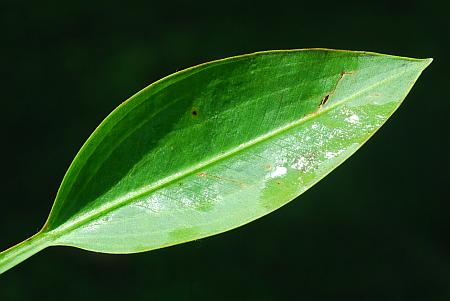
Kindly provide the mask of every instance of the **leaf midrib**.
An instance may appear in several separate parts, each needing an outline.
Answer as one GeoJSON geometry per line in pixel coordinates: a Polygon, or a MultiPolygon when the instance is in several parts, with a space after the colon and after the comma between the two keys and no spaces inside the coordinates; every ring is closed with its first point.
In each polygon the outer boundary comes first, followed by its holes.
{"type": "MultiPolygon", "coordinates": [[[[100,216],[132,202],[142,196],[162,188],[180,179],[190,175],[208,166],[235,155],[269,139],[280,135],[289,130],[301,125],[313,118],[315,118],[343,104],[368,91],[402,75],[411,69],[403,66],[394,70],[404,69],[402,71],[389,76],[384,79],[366,87],[347,97],[328,106],[320,107],[312,114],[307,115],[295,121],[289,123],[283,126],[251,140],[214,157],[197,164],[193,167],[176,173],[135,191],[127,194],[110,202],[98,207],[94,210],[77,216],[72,219],[67,221],[60,226],[48,232],[56,239],[76,228],[91,221],[100,216]],[[90,214],[94,211],[94,214],[90,214]]],[[[333,97],[327,101],[330,102],[333,97]]]]}

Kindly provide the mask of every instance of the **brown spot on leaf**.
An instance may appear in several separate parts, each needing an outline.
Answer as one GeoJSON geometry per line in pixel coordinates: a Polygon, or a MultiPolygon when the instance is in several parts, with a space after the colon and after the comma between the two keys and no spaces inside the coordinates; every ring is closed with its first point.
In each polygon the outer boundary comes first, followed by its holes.
{"type": "Polygon", "coordinates": [[[264,169],[268,171],[272,170],[272,165],[270,164],[266,164],[264,167],[264,169]]]}

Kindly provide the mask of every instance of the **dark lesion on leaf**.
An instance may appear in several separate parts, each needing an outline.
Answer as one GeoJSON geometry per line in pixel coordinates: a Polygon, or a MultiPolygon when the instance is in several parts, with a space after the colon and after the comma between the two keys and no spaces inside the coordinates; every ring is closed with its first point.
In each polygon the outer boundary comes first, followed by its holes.
{"type": "Polygon", "coordinates": [[[197,117],[199,113],[198,110],[199,109],[193,108],[191,111],[192,118],[193,117],[197,117]]]}
{"type": "Polygon", "coordinates": [[[327,102],[330,96],[330,94],[327,94],[322,100],[319,106],[320,108],[324,106],[327,102]]]}

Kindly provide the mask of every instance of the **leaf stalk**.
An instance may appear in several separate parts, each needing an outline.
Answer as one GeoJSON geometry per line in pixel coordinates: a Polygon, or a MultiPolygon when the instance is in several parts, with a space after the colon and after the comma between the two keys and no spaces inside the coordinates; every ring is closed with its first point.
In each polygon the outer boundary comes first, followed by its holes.
{"type": "Polygon", "coordinates": [[[20,243],[0,253],[0,274],[1,274],[35,254],[49,246],[51,242],[47,233],[40,232],[20,243]]]}

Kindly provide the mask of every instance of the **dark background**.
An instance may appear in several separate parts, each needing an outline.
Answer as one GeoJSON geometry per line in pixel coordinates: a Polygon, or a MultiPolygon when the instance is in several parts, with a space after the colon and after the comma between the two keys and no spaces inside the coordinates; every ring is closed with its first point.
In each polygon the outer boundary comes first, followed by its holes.
{"type": "Polygon", "coordinates": [[[318,47],[373,51],[420,58],[433,57],[434,61],[419,80],[402,106],[387,123],[362,149],[326,178],[299,198],[277,211],[244,227],[207,239],[146,253],[125,256],[98,254],[71,248],[52,248],[45,250],[0,276],[0,300],[184,300],[450,300],[450,207],[448,194],[449,180],[450,100],[449,96],[450,6],[448,1],[320,1],[197,1],[192,3],[171,1],[2,1],[0,5],[1,145],[0,249],[4,249],[37,232],[44,222],[63,176],[78,149],[104,117],[125,99],[155,80],[181,69],[210,60],[261,50],[318,47]]]}

